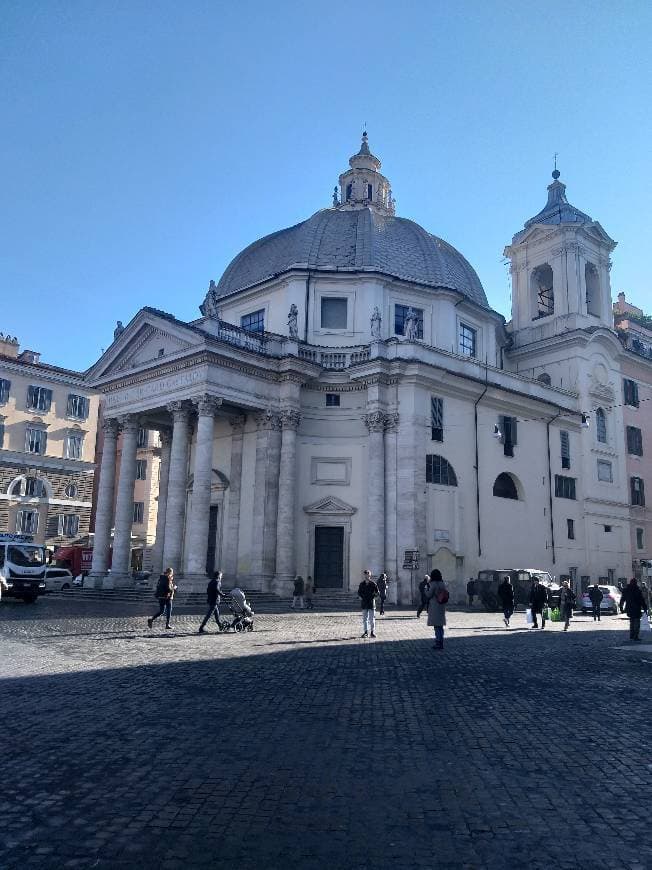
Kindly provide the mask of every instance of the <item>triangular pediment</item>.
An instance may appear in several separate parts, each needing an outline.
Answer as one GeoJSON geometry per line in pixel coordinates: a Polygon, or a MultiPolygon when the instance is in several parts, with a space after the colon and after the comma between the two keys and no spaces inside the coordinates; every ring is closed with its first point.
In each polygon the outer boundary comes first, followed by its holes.
{"type": "Polygon", "coordinates": [[[333,496],[327,496],[308,506],[304,506],[304,510],[307,514],[352,516],[358,509],[333,496]]]}
{"type": "Polygon", "coordinates": [[[112,344],[93,367],[86,373],[90,380],[124,374],[159,361],[163,364],[168,358],[191,348],[202,341],[184,323],[170,318],[159,316],[147,309],[142,309],[123,331],[116,336],[112,344]]]}

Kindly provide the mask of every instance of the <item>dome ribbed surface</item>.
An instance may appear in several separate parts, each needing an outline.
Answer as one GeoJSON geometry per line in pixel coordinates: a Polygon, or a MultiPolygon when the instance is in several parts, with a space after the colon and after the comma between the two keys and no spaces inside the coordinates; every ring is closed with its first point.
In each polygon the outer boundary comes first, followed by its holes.
{"type": "Polygon", "coordinates": [[[379,213],[372,208],[345,211],[333,208],[321,210],[305,221],[262,238],[244,249],[228,266],[217,286],[218,295],[222,296],[257,284],[293,269],[356,271],[378,272],[411,282],[438,288],[457,290],[477,304],[489,309],[486,296],[477,274],[465,258],[453,247],[409,220],[379,213]]]}

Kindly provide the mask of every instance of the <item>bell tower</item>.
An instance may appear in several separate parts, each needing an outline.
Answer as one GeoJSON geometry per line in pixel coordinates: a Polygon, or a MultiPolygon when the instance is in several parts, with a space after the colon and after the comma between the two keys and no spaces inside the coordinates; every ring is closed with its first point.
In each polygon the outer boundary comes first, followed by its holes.
{"type": "Polygon", "coordinates": [[[338,200],[336,187],[334,195],[333,206],[342,210],[350,210],[371,207],[383,213],[393,215],[395,211],[395,205],[388,179],[380,173],[381,161],[369,150],[367,131],[363,132],[360,150],[349,159],[350,168],[339,176],[340,196],[338,200]]]}
{"type": "Polygon", "coordinates": [[[613,328],[610,276],[610,255],[617,243],[611,239],[598,222],[569,203],[566,194],[566,185],[559,180],[561,174],[555,167],[552,183],[547,187],[548,199],[544,208],[524,224],[524,229],[516,233],[504,252],[511,262],[512,290],[512,317],[514,344],[518,346],[572,330],[599,326],[613,328]]]}

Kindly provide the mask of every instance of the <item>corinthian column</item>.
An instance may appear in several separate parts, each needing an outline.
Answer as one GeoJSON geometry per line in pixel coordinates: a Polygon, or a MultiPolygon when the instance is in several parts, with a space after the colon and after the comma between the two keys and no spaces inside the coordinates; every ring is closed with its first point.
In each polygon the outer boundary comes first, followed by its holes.
{"type": "Polygon", "coordinates": [[[122,435],[122,443],[120,468],[116,501],[112,572],[113,584],[123,584],[130,579],[131,536],[134,510],[134,486],[136,475],[137,442],[139,423],[136,415],[126,415],[120,419],[122,435]]]}
{"type": "Polygon", "coordinates": [[[385,465],[384,430],[387,416],[381,411],[373,411],[363,417],[369,433],[367,452],[367,558],[366,563],[374,575],[378,575],[384,568],[385,514],[385,465]]]}
{"type": "Polygon", "coordinates": [[[167,502],[169,470],[172,435],[169,429],[160,429],[159,434],[161,445],[159,472],[159,481],[157,501],[157,516],[155,542],[152,551],[152,574],[154,578],[163,571],[163,555],[167,502]]]}
{"type": "Polygon", "coordinates": [[[293,580],[295,573],[295,521],[296,481],[296,434],[301,419],[299,411],[289,409],[281,411],[281,422],[282,428],[279,475],[277,524],[276,531],[276,576],[277,592],[287,591],[283,584],[293,580]]]}
{"type": "Polygon", "coordinates": [[[397,515],[397,443],[398,413],[387,413],[385,428],[385,560],[384,567],[391,579],[390,596],[392,602],[397,603],[398,590],[397,515]]]}
{"type": "Polygon", "coordinates": [[[213,459],[213,445],[215,413],[222,403],[222,399],[206,394],[192,400],[198,414],[193,476],[193,483],[187,558],[188,574],[195,578],[205,578],[207,557],[213,459]]]}
{"type": "Polygon", "coordinates": [[[260,588],[265,590],[268,586],[275,570],[276,526],[278,503],[278,487],[281,423],[279,415],[268,410],[256,415],[257,431],[255,471],[252,558],[252,573],[256,578],[260,588]]]}
{"type": "Polygon", "coordinates": [[[188,454],[189,444],[189,408],[184,402],[178,401],[170,404],[166,407],[173,417],[173,429],[170,462],[164,543],[164,567],[172,567],[176,574],[180,572],[181,565],[182,541],[186,499],[188,454]]]}
{"type": "Polygon", "coordinates": [[[116,419],[106,418],[102,424],[104,436],[96,509],[92,569],[89,576],[96,578],[94,583],[98,589],[102,587],[102,579],[106,574],[108,567],[115,481],[116,453],[118,430],[118,425],[116,419]]]}
{"type": "Polygon", "coordinates": [[[230,421],[232,429],[230,474],[229,479],[227,532],[226,545],[224,549],[224,572],[229,585],[237,579],[238,567],[239,533],[242,474],[243,440],[245,420],[244,415],[230,421]]]}

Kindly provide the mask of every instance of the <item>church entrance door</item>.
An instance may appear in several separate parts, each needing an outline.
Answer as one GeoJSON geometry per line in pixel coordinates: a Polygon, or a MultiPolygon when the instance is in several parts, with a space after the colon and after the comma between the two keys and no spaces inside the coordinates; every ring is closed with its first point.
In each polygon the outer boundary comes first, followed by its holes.
{"type": "Polygon", "coordinates": [[[314,583],[318,590],[322,588],[343,588],[344,578],[344,526],[315,526],[314,567],[314,583]]]}
{"type": "Polygon", "coordinates": [[[211,578],[216,568],[216,557],[217,537],[219,505],[212,505],[210,508],[207,552],[206,565],[206,573],[211,578]]]}

